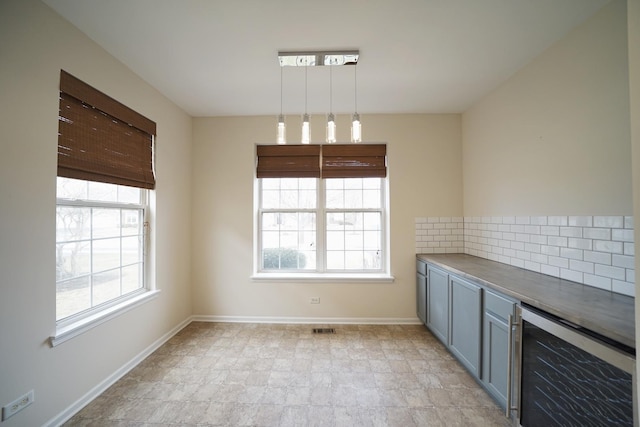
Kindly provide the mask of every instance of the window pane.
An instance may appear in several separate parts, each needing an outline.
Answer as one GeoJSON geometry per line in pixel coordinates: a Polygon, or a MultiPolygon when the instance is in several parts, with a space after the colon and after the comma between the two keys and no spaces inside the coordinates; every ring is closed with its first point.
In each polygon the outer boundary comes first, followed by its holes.
{"type": "Polygon", "coordinates": [[[299,178],[298,180],[300,189],[305,189],[316,190],[317,179],[315,178],[299,178]]]}
{"type": "Polygon", "coordinates": [[[112,237],[116,237],[120,236],[120,209],[112,209],[92,208],[93,238],[112,237]]]}
{"type": "Polygon", "coordinates": [[[85,276],[74,279],[57,283],[56,288],[56,320],[58,320],[91,308],[91,276],[85,276]]]}
{"type": "Polygon", "coordinates": [[[317,195],[316,188],[317,180],[314,178],[282,178],[278,179],[261,179],[261,209],[315,209],[317,195]]]}
{"type": "Polygon", "coordinates": [[[119,185],[117,188],[117,201],[123,203],[129,203],[140,204],[141,200],[141,193],[142,193],[140,189],[134,187],[124,186],[119,185]]]}
{"type": "Polygon", "coordinates": [[[86,181],[78,180],[69,178],[57,177],[57,198],[70,199],[87,199],[87,191],[88,189],[86,181]]]}
{"type": "Polygon", "coordinates": [[[275,209],[279,208],[279,204],[280,198],[279,190],[262,190],[262,207],[265,209],[275,209]]]}
{"type": "Polygon", "coordinates": [[[381,239],[380,232],[374,231],[364,231],[364,249],[367,250],[376,250],[376,251],[381,249],[381,239]]]}
{"type": "Polygon", "coordinates": [[[56,279],[57,281],[90,274],[91,270],[90,242],[77,242],[56,244],[56,279]]]}
{"type": "Polygon", "coordinates": [[[344,218],[344,213],[328,213],[327,216],[326,226],[327,230],[344,230],[345,219],[344,218]]]}
{"type": "Polygon", "coordinates": [[[280,213],[280,228],[283,230],[298,230],[298,213],[280,213]]]}
{"type": "Polygon", "coordinates": [[[364,246],[363,237],[363,233],[359,231],[355,231],[351,232],[345,233],[345,250],[362,250],[364,246]]]}
{"type": "Polygon", "coordinates": [[[344,250],[345,246],[344,232],[340,231],[327,231],[327,250],[344,250]]]}
{"type": "Polygon", "coordinates": [[[364,230],[381,230],[381,214],[377,212],[371,212],[369,213],[365,213],[363,218],[364,222],[364,230]]]}
{"type": "Polygon", "coordinates": [[[360,190],[363,188],[362,185],[362,178],[349,178],[343,180],[345,189],[356,189],[360,190]]]}
{"type": "Polygon", "coordinates": [[[142,229],[143,222],[142,217],[142,211],[135,209],[121,209],[121,233],[123,236],[134,235],[139,235],[143,234],[142,229]]]}
{"type": "Polygon", "coordinates": [[[359,251],[345,251],[345,269],[352,270],[360,270],[364,269],[363,253],[359,251]]]}
{"type": "Polygon", "coordinates": [[[339,209],[344,208],[344,190],[340,189],[327,189],[326,194],[326,207],[329,209],[339,209]]]}
{"type": "Polygon", "coordinates": [[[280,245],[279,232],[274,232],[268,231],[270,232],[263,232],[262,235],[262,244],[263,248],[278,248],[280,245]]]}
{"type": "Polygon", "coordinates": [[[56,241],[61,242],[88,239],[91,237],[91,212],[90,208],[76,207],[57,206],[56,213],[56,241]]]}
{"type": "Polygon", "coordinates": [[[316,205],[316,198],[317,198],[315,190],[301,190],[299,194],[299,208],[304,209],[315,209],[316,205]]]}
{"type": "Polygon", "coordinates": [[[344,251],[327,251],[327,269],[332,270],[339,270],[344,269],[345,264],[344,263],[344,251]]]}
{"type": "Polygon", "coordinates": [[[104,303],[121,295],[120,284],[120,269],[116,269],[93,275],[93,285],[92,289],[93,305],[98,305],[104,303]]]}
{"type": "Polygon", "coordinates": [[[380,178],[363,178],[362,183],[363,181],[363,189],[376,189],[380,190],[382,186],[382,179],[380,178]]]}
{"type": "Polygon", "coordinates": [[[122,268],[122,293],[125,294],[134,291],[143,287],[142,264],[137,264],[122,268]]]}
{"type": "Polygon", "coordinates": [[[261,182],[262,189],[279,189],[280,187],[280,179],[278,178],[263,178],[262,177],[261,182]]]}
{"type": "Polygon", "coordinates": [[[364,269],[382,269],[381,258],[381,251],[364,251],[364,269]]]}
{"type": "Polygon", "coordinates": [[[122,260],[121,265],[125,266],[130,264],[142,262],[142,238],[139,236],[133,236],[133,237],[122,238],[122,260]]]}
{"type": "Polygon", "coordinates": [[[274,269],[287,269],[291,270],[302,269],[315,269],[316,234],[315,227],[315,213],[305,212],[271,212],[262,214],[262,268],[267,270],[274,269]]]}
{"type": "Polygon", "coordinates": [[[93,242],[92,270],[94,273],[116,268],[120,266],[120,238],[115,238],[113,239],[97,240],[93,242]]]}
{"type": "Polygon", "coordinates": [[[117,185],[97,182],[88,181],[88,200],[111,202],[117,202],[117,185]]]}
{"type": "Polygon", "coordinates": [[[279,208],[289,209],[293,209],[298,207],[299,200],[298,195],[298,189],[294,190],[280,190],[280,204],[279,208]]]}
{"type": "Polygon", "coordinates": [[[362,207],[366,209],[379,209],[381,206],[381,195],[380,190],[363,190],[362,195],[362,207]]]}
{"type": "Polygon", "coordinates": [[[345,200],[344,202],[344,206],[349,209],[361,209],[363,206],[363,197],[362,190],[346,190],[344,193],[345,200]]]}

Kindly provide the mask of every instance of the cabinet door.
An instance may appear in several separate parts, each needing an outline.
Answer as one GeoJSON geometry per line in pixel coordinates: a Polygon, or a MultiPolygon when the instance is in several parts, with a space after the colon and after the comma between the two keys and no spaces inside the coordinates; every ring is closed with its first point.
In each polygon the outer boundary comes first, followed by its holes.
{"type": "Polygon", "coordinates": [[[503,408],[506,408],[507,396],[507,381],[508,375],[507,371],[509,354],[508,353],[508,316],[515,313],[515,302],[488,289],[485,293],[483,353],[483,365],[482,380],[487,390],[503,408]]]}
{"type": "Polygon", "coordinates": [[[427,320],[426,315],[427,308],[426,306],[427,302],[426,293],[426,276],[417,273],[416,278],[416,302],[417,315],[424,325],[427,320]]]}
{"type": "Polygon", "coordinates": [[[450,346],[450,350],[471,373],[479,378],[480,372],[482,313],[482,291],[481,287],[458,278],[454,276],[450,276],[450,346]]]}
{"type": "Polygon", "coordinates": [[[427,325],[437,338],[438,338],[446,345],[448,345],[449,329],[449,287],[448,274],[438,269],[428,266],[427,273],[427,325]]]}
{"type": "Polygon", "coordinates": [[[489,313],[485,313],[484,320],[484,343],[483,348],[484,352],[483,381],[489,393],[493,396],[503,409],[506,407],[507,380],[508,342],[508,328],[507,324],[489,313]]]}

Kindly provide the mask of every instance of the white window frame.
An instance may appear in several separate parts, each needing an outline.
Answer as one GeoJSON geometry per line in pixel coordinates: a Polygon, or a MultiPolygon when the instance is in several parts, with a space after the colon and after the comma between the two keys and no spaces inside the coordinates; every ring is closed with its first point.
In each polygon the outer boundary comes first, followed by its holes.
{"type": "Polygon", "coordinates": [[[316,178],[316,193],[317,207],[313,209],[262,209],[262,182],[260,178],[254,178],[254,271],[251,279],[259,281],[289,281],[304,282],[329,281],[352,282],[393,282],[394,278],[390,272],[390,260],[391,262],[389,232],[390,228],[389,215],[388,178],[381,178],[381,209],[359,208],[355,209],[351,208],[330,209],[326,208],[326,178],[316,178]],[[281,271],[261,269],[262,260],[261,255],[262,243],[261,222],[262,212],[316,212],[316,270],[285,270],[281,271]],[[358,270],[352,269],[330,270],[326,269],[326,215],[332,212],[381,212],[381,268],[377,270],[358,270]]]}
{"type": "MultiPolygon", "coordinates": [[[[73,338],[158,296],[159,292],[155,287],[152,271],[151,221],[152,222],[150,205],[151,197],[151,190],[140,189],[141,195],[140,203],[108,202],[84,199],[76,199],[56,198],[56,208],[62,206],[92,208],[133,209],[142,210],[143,226],[143,255],[142,278],[143,282],[140,288],[87,309],[56,321],[56,332],[49,340],[52,347],[56,346],[73,338]]],[[[56,296],[56,311],[57,309],[57,294],[56,296]]],[[[89,240],[94,241],[93,237],[89,240]]]]}

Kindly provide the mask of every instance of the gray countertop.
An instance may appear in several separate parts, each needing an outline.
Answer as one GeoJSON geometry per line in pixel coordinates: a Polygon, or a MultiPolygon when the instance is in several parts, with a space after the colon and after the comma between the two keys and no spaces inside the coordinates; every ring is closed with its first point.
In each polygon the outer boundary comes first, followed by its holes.
{"type": "Polygon", "coordinates": [[[570,281],[538,273],[482,258],[464,254],[418,254],[417,258],[446,270],[459,276],[493,289],[520,301],[565,319],[578,325],[635,349],[634,298],[570,281]]]}

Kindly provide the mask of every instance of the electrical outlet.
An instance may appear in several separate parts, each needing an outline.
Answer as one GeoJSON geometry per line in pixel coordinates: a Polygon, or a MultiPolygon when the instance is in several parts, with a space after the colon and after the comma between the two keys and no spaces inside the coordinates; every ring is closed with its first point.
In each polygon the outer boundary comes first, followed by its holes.
{"type": "Polygon", "coordinates": [[[311,297],[310,300],[310,304],[320,304],[320,297],[311,297]]]}
{"type": "Polygon", "coordinates": [[[4,421],[22,410],[34,402],[34,391],[32,390],[30,391],[2,408],[2,421],[4,421]]]}

